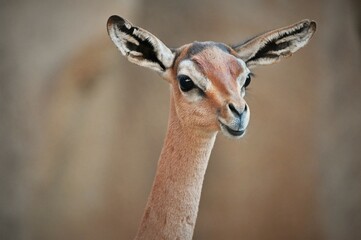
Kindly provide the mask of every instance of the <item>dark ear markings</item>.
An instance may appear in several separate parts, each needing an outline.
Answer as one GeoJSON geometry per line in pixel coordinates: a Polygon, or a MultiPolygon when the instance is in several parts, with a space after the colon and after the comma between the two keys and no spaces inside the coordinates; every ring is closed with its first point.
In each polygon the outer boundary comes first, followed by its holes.
{"type": "Polygon", "coordinates": [[[273,41],[269,41],[271,42],[267,42],[264,47],[259,50],[254,56],[246,61],[246,63],[250,62],[256,59],[263,58],[278,58],[279,56],[279,55],[272,53],[269,52],[274,51],[279,51],[284,49],[290,46],[290,42],[284,42],[277,44],[273,41]]]}
{"type": "MultiPolygon", "coordinates": [[[[277,58],[280,56],[277,54],[271,52],[277,52],[284,49],[288,48],[291,44],[291,41],[276,43],[280,40],[289,37],[289,36],[298,34],[308,30],[309,27],[310,29],[310,25],[306,24],[304,24],[304,25],[291,31],[282,33],[276,38],[275,39],[271,39],[265,43],[265,45],[257,51],[257,52],[254,56],[247,60],[247,62],[250,62],[256,59],[263,58],[277,58]]],[[[283,53],[283,55],[287,55],[291,53],[289,52],[285,53],[283,53]]]]}
{"type": "Polygon", "coordinates": [[[253,67],[259,65],[265,65],[277,62],[283,58],[290,56],[308,43],[316,30],[316,23],[306,19],[292,25],[266,32],[262,34],[258,35],[232,47],[234,51],[238,54],[238,56],[246,62],[247,66],[253,67]]]}
{"type": "Polygon", "coordinates": [[[143,58],[149,61],[157,63],[162,69],[165,72],[166,68],[162,62],[160,61],[156,55],[154,46],[153,45],[148,38],[142,39],[138,36],[136,35],[136,31],[139,31],[139,28],[137,27],[132,26],[128,29],[125,24],[121,25],[117,25],[119,30],[131,37],[135,39],[138,44],[133,43],[135,42],[127,41],[126,44],[127,48],[131,51],[134,51],[139,53],[142,54],[143,58]]]}
{"type": "Polygon", "coordinates": [[[134,58],[142,58],[148,61],[156,63],[161,67],[162,71],[166,71],[166,68],[162,62],[159,59],[156,54],[155,48],[152,42],[146,37],[142,38],[136,33],[141,31],[139,28],[128,23],[122,18],[118,16],[114,15],[109,18],[108,22],[108,26],[111,24],[118,28],[119,31],[128,36],[125,42],[125,46],[127,47],[125,54],[134,58]]]}

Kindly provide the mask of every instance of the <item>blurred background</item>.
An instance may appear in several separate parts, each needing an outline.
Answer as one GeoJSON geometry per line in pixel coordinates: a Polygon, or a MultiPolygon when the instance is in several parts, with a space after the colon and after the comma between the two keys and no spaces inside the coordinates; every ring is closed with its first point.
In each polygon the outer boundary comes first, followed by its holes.
{"type": "Polygon", "coordinates": [[[120,55],[107,36],[105,24],[110,15],[118,14],[149,30],[171,47],[176,47],[189,42],[207,40],[235,43],[264,31],[290,24],[305,18],[316,20],[319,28],[309,45],[281,63],[257,69],[247,97],[253,113],[248,133],[241,141],[229,140],[219,134],[206,174],[194,239],[236,239],[259,240],[287,239],[330,240],[361,239],[361,157],[360,0],[319,0],[315,1],[257,0],[200,1],[138,0],[26,0],[0,0],[0,7],[0,202],[0,239],[18,240],[77,239],[132,239],[135,235],[153,179],[167,124],[169,100],[168,86],[157,74],[129,63],[120,55]]]}

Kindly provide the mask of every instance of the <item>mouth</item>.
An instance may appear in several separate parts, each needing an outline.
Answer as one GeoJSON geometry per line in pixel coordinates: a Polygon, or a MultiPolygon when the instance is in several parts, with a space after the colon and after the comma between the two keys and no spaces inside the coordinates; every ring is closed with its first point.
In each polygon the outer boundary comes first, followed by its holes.
{"type": "Polygon", "coordinates": [[[225,132],[225,135],[228,135],[232,137],[238,138],[242,137],[245,134],[246,130],[247,129],[244,129],[236,130],[224,124],[220,121],[219,120],[221,128],[221,129],[224,134],[225,132]]]}

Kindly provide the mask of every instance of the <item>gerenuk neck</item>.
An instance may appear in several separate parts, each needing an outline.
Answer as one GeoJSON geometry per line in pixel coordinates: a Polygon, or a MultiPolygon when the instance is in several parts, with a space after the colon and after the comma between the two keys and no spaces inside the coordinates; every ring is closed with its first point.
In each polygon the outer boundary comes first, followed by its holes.
{"type": "Polygon", "coordinates": [[[177,116],[174,103],[173,96],[171,96],[171,106],[167,132],[164,144],[159,161],[155,179],[137,235],[135,240],[164,240],[190,240],[192,238],[197,216],[203,182],[211,151],[216,137],[216,133],[208,133],[186,128],[182,125],[177,116]]]}

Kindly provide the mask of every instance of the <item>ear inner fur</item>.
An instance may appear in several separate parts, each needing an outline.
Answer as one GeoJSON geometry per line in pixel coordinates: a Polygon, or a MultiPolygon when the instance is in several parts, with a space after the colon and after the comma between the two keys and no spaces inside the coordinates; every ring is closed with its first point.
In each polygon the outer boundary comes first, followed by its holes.
{"type": "Polygon", "coordinates": [[[109,17],[107,25],[108,33],[115,44],[122,53],[123,55],[127,56],[128,60],[139,65],[150,68],[157,71],[164,72],[173,64],[174,56],[173,52],[168,47],[152,34],[147,31],[132,24],[128,21],[116,15],[109,17]]]}
{"type": "Polygon", "coordinates": [[[303,26],[298,29],[295,29],[289,32],[286,32],[282,33],[276,38],[269,41],[259,50],[257,52],[253,57],[247,60],[247,62],[249,62],[261,57],[270,58],[279,57],[277,56],[279,55],[270,53],[270,52],[274,51],[278,51],[286,48],[290,46],[292,44],[289,42],[282,42],[278,43],[276,42],[280,40],[291,35],[294,35],[302,32],[306,30],[304,29],[309,27],[307,26],[303,26]]]}
{"type": "Polygon", "coordinates": [[[154,62],[158,64],[164,72],[166,68],[163,63],[159,60],[155,52],[155,48],[154,46],[149,39],[150,38],[141,39],[137,34],[136,36],[136,31],[139,31],[139,28],[132,26],[128,29],[125,24],[121,25],[117,25],[120,31],[134,38],[138,43],[139,44],[136,44],[130,41],[126,42],[126,46],[127,46],[129,50],[141,53],[143,58],[147,59],[146,60],[154,62]]]}
{"type": "Polygon", "coordinates": [[[278,61],[282,57],[289,56],[300,48],[304,47],[313,35],[316,29],[316,23],[309,20],[304,20],[290,26],[278,29],[259,35],[233,47],[238,54],[249,66],[256,65],[270,64],[278,61]]]}

